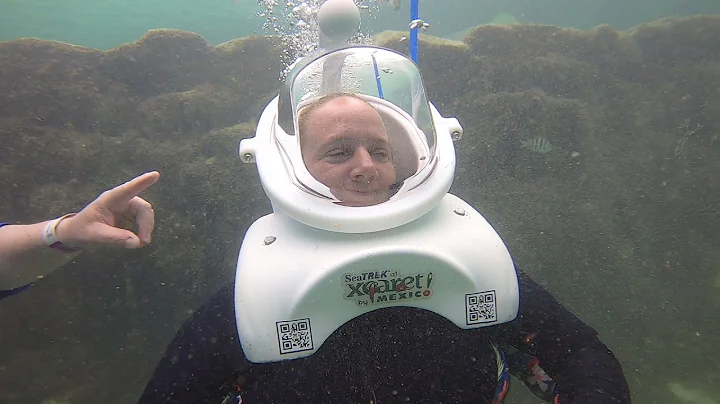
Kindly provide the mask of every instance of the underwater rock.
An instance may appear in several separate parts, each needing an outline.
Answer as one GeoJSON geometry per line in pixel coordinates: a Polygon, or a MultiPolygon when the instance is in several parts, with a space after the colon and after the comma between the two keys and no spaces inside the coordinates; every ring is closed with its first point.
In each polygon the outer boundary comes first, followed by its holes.
{"type": "Polygon", "coordinates": [[[257,100],[277,88],[281,65],[276,56],[281,45],[277,38],[259,37],[245,38],[211,47],[198,34],[174,30],[152,30],[136,42],[104,52],[58,42],[27,39],[0,42],[0,90],[0,117],[19,117],[36,125],[71,129],[86,132],[102,132],[110,135],[129,128],[143,112],[136,109],[142,101],[165,94],[189,92],[201,87],[196,93],[203,93],[203,86],[209,83],[219,86],[213,101],[206,103],[205,109],[223,110],[228,112],[213,124],[231,125],[259,114],[261,105],[257,105],[257,100]]]}
{"type": "Polygon", "coordinates": [[[142,99],[168,92],[179,92],[189,90],[195,86],[206,81],[213,73],[212,62],[212,47],[198,34],[183,31],[162,29],[150,31],[134,43],[121,46],[106,52],[101,67],[102,74],[113,82],[120,83],[142,99]]]}
{"type": "MultiPolygon", "coordinates": [[[[217,124],[223,126],[237,121],[232,119],[228,122],[221,122],[226,103],[218,96],[223,90],[208,85],[184,92],[162,94],[139,103],[139,120],[135,128],[150,137],[174,138],[181,136],[207,132],[217,124]]],[[[237,118],[244,118],[240,114],[237,118]]]]}
{"type": "Polygon", "coordinates": [[[90,129],[92,122],[93,107],[101,96],[99,89],[104,81],[97,69],[103,58],[103,52],[59,42],[30,39],[20,39],[0,43],[0,110],[0,117],[22,117],[39,125],[60,127],[71,124],[79,128],[90,129]]]}
{"type": "Polygon", "coordinates": [[[650,64],[668,67],[680,64],[690,64],[702,61],[720,61],[720,15],[699,15],[694,17],[680,18],[666,18],[638,26],[629,30],[628,35],[632,37],[645,61],[650,64]]]}

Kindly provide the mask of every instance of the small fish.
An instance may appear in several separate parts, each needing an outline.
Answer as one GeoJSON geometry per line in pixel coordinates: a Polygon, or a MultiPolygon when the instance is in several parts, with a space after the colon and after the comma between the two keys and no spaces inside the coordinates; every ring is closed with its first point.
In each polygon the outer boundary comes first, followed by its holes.
{"type": "Polygon", "coordinates": [[[543,137],[538,137],[533,139],[520,141],[521,145],[520,147],[536,153],[544,154],[556,149],[550,142],[549,140],[543,137]]]}
{"type": "Polygon", "coordinates": [[[430,24],[420,19],[414,19],[409,25],[410,30],[420,28],[426,31],[430,24]]]}

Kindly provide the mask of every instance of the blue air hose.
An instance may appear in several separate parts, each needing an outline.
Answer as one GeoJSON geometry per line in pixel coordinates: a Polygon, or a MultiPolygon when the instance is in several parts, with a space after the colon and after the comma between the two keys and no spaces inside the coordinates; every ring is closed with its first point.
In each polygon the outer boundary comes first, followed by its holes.
{"type": "Polygon", "coordinates": [[[376,59],[374,55],[371,55],[371,56],[373,63],[374,71],[376,80],[376,84],[379,98],[384,99],[384,95],[381,82],[379,69],[378,66],[376,59]]]}
{"type": "MultiPolygon", "coordinates": [[[[411,29],[410,34],[410,38],[409,47],[411,59],[417,64],[418,62],[418,32],[421,27],[416,27],[411,29]]],[[[413,21],[419,19],[419,0],[411,0],[410,9],[410,21],[413,21]]]]}

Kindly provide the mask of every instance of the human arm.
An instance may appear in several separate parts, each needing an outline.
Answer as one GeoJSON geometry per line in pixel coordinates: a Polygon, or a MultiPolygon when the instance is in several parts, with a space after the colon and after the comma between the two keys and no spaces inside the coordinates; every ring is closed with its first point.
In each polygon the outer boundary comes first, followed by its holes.
{"type": "Polygon", "coordinates": [[[247,362],[243,354],[237,333],[234,308],[234,282],[224,287],[212,297],[210,301],[194,312],[176,334],[160,361],[139,400],[139,404],[179,404],[220,403],[235,381],[237,372],[246,367],[247,362]]]}
{"type": "Polygon", "coordinates": [[[69,248],[48,248],[48,238],[45,234],[49,221],[26,225],[7,225],[0,228],[0,290],[12,290],[28,284],[60,267],[76,256],[82,249],[100,246],[116,246],[128,248],[137,248],[150,243],[154,222],[154,214],[151,204],[136,195],[155,183],[161,175],[157,172],[149,172],[105,192],[76,215],[66,216],[56,223],[53,238],[69,248]],[[134,218],[138,226],[137,235],[127,230],[115,227],[119,217],[134,218]]]}
{"type": "Polygon", "coordinates": [[[556,385],[560,404],[582,403],[587,404],[630,403],[631,399],[628,386],[620,364],[610,350],[599,340],[597,332],[565,308],[546,291],[526,274],[519,271],[518,276],[520,292],[520,311],[517,319],[505,325],[500,326],[498,337],[504,343],[536,356],[540,361],[540,365],[553,379],[556,385]]]}

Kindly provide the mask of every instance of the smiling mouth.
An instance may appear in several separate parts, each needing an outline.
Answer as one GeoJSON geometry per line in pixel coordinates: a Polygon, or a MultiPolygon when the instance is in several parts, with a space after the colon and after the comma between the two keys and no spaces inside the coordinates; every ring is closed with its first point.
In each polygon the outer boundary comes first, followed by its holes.
{"type": "Polygon", "coordinates": [[[363,195],[368,195],[375,194],[379,192],[378,190],[369,190],[365,191],[357,190],[349,190],[352,192],[356,194],[363,195]]]}

